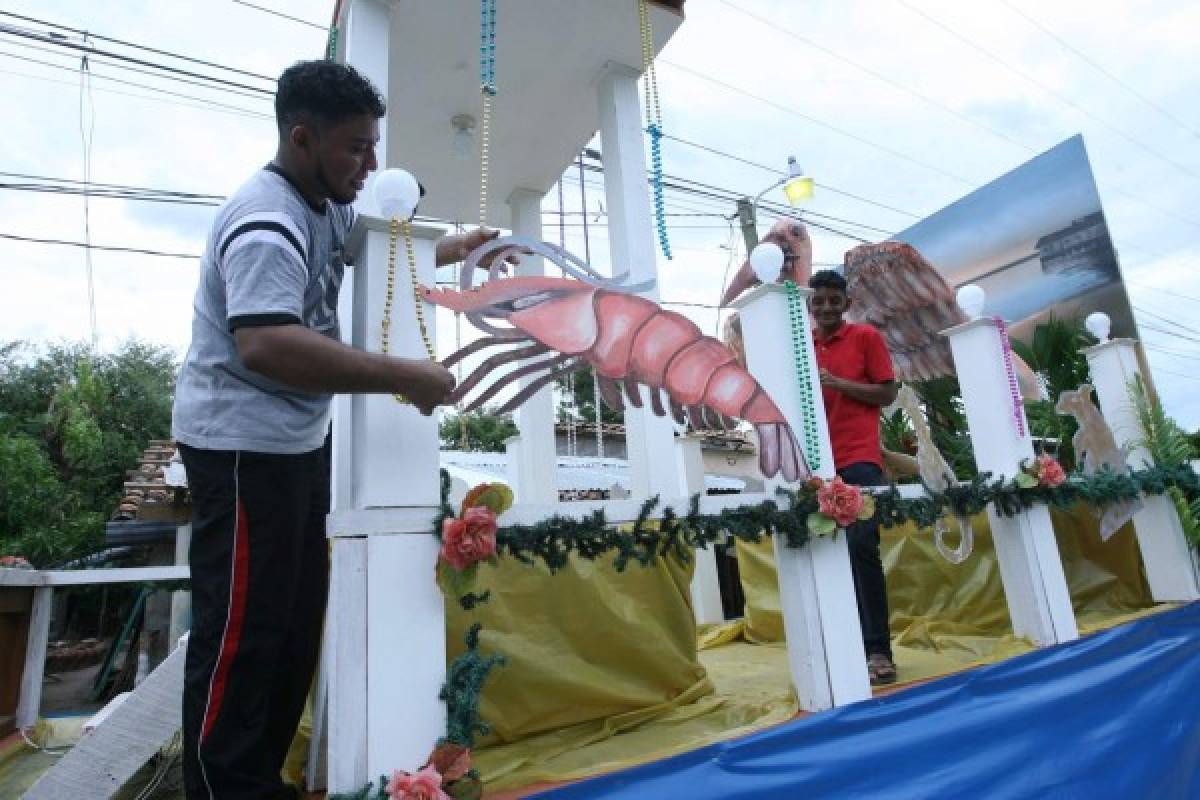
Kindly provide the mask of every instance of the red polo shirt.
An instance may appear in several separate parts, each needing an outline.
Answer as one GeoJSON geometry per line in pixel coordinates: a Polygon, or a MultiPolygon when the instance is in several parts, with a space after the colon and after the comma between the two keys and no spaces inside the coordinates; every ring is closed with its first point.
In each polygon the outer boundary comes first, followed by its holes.
{"type": "MultiPolygon", "coordinates": [[[[828,338],[822,339],[817,331],[813,331],[817,364],[838,377],[863,384],[879,384],[894,381],[893,366],[882,335],[872,325],[844,322],[828,338]]],[[[867,462],[883,467],[879,431],[881,407],[861,402],[829,387],[822,387],[823,396],[836,468],[841,469],[854,463],[867,462]]]]}

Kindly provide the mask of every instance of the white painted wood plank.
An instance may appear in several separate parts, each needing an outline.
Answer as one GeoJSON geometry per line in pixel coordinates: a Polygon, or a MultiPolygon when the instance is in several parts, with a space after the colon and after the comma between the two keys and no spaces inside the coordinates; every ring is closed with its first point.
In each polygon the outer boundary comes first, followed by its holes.
{"type": "MultiPolygon", "coordinates": [[[[520,432],[519,441],[514,445],[521,450],[516,462],[518,467],[514,491],[519,502],[557,503],[555,421],[555,412],[551,386],[547,385],[523,403],[515,413],[517,426],[520,432]]],[[[507,199],[512,215],[512,234],[528,237],[540,242],[543,238],[541,207],[543,192],[527,189],[515,189],[507,199]]],[[[545,271],[543,257],[524,256],[514,270],[517,276],[542,276],[545,271]]],[[[520,388],[528,386],[535,377],[530,376],[519,380],[520,388]]]]}
{"type": "Polygon", "coordinates": [[[446,709],[438,696],[446,677],[446,647],[443,596],[434,579],[439,543],[431,536],[382,535],[367,537],[368,571],[366,584],[368,611],[367,683],[369,699],[365,717],[367,724],[367,775],[391,774],[393,768],[414,772],[425,763],[438,738],[446,734],[446,709]]]}
{"type": "MultiPolygon", "coordinates": [[[[1014,409],[1003,358],[999,328],[993,319],[977,319],[942,332],[949,339],[962,394],[977,468],[997,478],[1011,477],[1019,472],[1022,461],[1034,459],[1034,451],[1023,409],[1014,409]],[[1025,433],[1018,432],[1014,413],[1020,414],[1025,433]]],[[[1078,634],[1060,556],[1057,549],[1048,509],[1039,506],[1006,519],[989,509],[997,555],[1014,631],[1044,645],[1073,640],[1078,634]]]]}
{"type": "Polygon", "coordinates": [[[178,647],[118,706],[91,732],[86,735],[35,783],[23,797],[27,800],[61,800],[65,798],[109,798],[116,794],[149,759],[162,748],[181,726],[182,697],[186,643],[178,647]]]}
{"type": "Polygon", "coordinates": [[[848,550],[848,538],[842,531],[835,538],[819,537],[811,539],[806,549],[810,551],[815,603],[819,611],[830,694],[834,706],[840,706],[870,698],[871,690],[861,629],[848,550]]]}
{"type": "MultiPolygon", "coordinates": [[[[638,71],[627,65],[610,62],[604,68],[597,82],[597,98],[604,157],[604,181],[608,215],[609,248],[614,272],[629,270],[632,283],[655,281],[654,286],[641,294],[655,301],[659,297],[653,219],[648,192],[643,125],[638,86],[638,71]]],[[[671,419],[654,415],[643,391],[642,409],[628,404],[625,412],[627,453],[630,462],[631,492],[634,497],[667,496],[678,491],[679,479],[672,459],[662,458],[673,448],[674,428],[671,419]]]]}
{"type": "Polygon", "coordinates": [[[23,729],[33,725],[38,720],[53,596],[53,588],[41,586],[34,590],[31,614],[27,636],[26,652],[19,692],[16,719],[17,728],[23,729]]]}
{"type": "MultiPolygon", "coordinates": [[[[1143,496],[1143,509],[1135,514],[1133,523],[1152,596],[1156,602],[1191,602],[1200,598],[1200,588],[1189,547],[1172,502],[1166,496],[1143,496]]],[[[1085,349],[1097,398],[1117,444],[1127,449],[1130,466],[1135,469],[1153,466],[1153,458],[1147,449],[1139,444],[1142,434],[1127,386],[1140,374],[1134,340],[1116,339],[1085,349]]]]}
{"type": "Polygon", "coordinates": [[[327,608],[323,633],[321,653],[313,692],[311,708],[311,733],[305,767],[305,789],[311,792],[327,789],[328,751],[328,701],[333,652],[331,630],[334,624],[330,609],[327,608]]]}
{"type": "MultiPolygon", "coordinates": [[[[351,414],[353,429],[351,433],[353,508],[396,507],[436,504],[439,488],[437,418],[421,415],[414,406],[398,403],[391,394],[353,395],[351,414]]],[[[356,272],[353,288],[353,317],[352,340],[355,347],[371,352],[381,352],[388,265],[389,234],[368,229],[360,250],[353,253],[356,272]]],[[[405,243],[397,242],[394,297],[390,317],[390,355],[422,359],[429,358],[416,319],[416,302],[412,292],[405,243]]],[[[423,286],[435,283],[434,253],[435,235],[415,232],[412,237],[418,280],[423,286]]],[[[436,343],[435,309],[431,304],[421,301],[430,341],[436,343]]]]}
{"type": "Polygon", "coordinates": [[[126,583],[137,582],[187,580],[190,576],[190,569],[185,565],[132,568],[117,568],[74,570],[35,570],[0,568],[0,586],[69,586],[126,583]]]}
{"type": "MultiPolygon", "coordinates": [[[[782,537],[774,537],[789,662],[793,683],[802,709],[816,711],[869,698],[870,687],[845,534],[836,539],[814,538],[802,549],[787,548],[782,537]]],[[[780,285],[760,286],[737,302],[743,328],[749,370],[784,415],[803,447],[805,432],[801,411],[807,404],[803,396],[811,396],[820,463],[809,465],[817,475],[829,480],[836,473],[819,380],[815,370],[803,377],[796,372],[786,290],[780,285]],[[805,392],[800,391],[803,379],[809,381],[805,392]]],[[[801,302],[799,325],[808,327],[806,304],[801,302]]],[[[817,363],[811,339],[806,342],[810,363],[817,363]]],[[[769,487],[784,484],[781,475],[769,480],[769,487]]],[[[800,289],[802,299],[812,291],[800,289]]]]}
{"type": "Polygon", "coordinates": [[[823,629],[814,577],[811,552],[806,548],[788,548],[780,537],[773,537],[790,675],[800,708],[807,711],[829,710],[834,704],[830,683],[828,663],[824,655],[823,629]]]}
{"type": "MultiPolygon", "coordinates": [[[[691,597],[695,619],[698,624],[710,624],[723,622],[725,618],[722,601],[717,563],[716,547],[711,547],[693,550],[693,556],[695,560],[691,585],[691,597]]],[[[681,481],[680,491],[686,496],[705,493],[704,468],[701,439],[689,435],[675,440],[675,453],[677,460],[677,472],[681,481]]]]}
{"type": "Polygon", "coordinates": [[[367,545],[365,537],[334,539],[329,604],[326,651],[331,667],[328,701],[328,787],[332,793],[356,791],[368,782],[367,759],[367,707],[368,703],[367,676],[367,545]]]}

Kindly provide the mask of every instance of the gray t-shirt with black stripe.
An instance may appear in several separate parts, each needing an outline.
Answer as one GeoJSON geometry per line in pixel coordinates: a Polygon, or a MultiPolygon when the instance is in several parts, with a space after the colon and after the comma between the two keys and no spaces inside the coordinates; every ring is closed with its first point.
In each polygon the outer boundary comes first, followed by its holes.
{"type": "Polygon", "coordinates": [[[245,450],[272,453],[303,453],[321,447],[328,429],[331,394],[298,391],[247,369],[238,355],[233,331],[240,327],[299,323],[332,338],[338,338],[337,301],[344,268],[344,243],[355,218],[351,207],[328,202],[319,210],[312,208],[279,170],[272,165],[258,172],[220,207],[206,244],[194,304],[192,340],[177,382],[172,425],[174,439],[193,447],[214,450],[245,450]]]}

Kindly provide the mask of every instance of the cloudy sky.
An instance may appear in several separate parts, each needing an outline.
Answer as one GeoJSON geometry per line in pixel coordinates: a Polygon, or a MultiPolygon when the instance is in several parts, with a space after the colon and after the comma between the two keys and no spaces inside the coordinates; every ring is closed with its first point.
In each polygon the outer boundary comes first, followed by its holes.
{"type": "MultiPolygon", "coordinates": [[[[966,4],[944,0],[858,0],[799,3],[771,0],[689,0],[686,22],[658,61],[665,131],[676,139],[665,142],[665,172],[753,196],[794,153],[822,186],[809,208],[832,226],[874,241],[906,227],[1076,133],[1083,133],[1144,340],[1168,410],[1191,430],[1200,425],[1200,249],[1200,75],[1195,68],[1194,32],[1200,29],[1200,4],[1179,0],[1106,3],[1103,12],[1081,0],[990,0],[966,4]]],[[[246,90],[223,91],[134,71],[95,56],[89,93],[81,90],[78,52],[0,32],[0,94],[6,105],[0,184],[41,183],[43,178],[82,180],[88,152],[91,181],[218,196],[228,194],[273,153],[275,134],[268,95],[246,90]]],[[[271,77],[296,59],[320,55],[324,31],[229,0],[5,0],[0,10],[271,77]]],[[[102,347],[134,335],[184,352],[198,262],[188,257],[93,251],[95,306],[102,347]]],[[[86,339],[90,333],[84,250],[0,238],[0,257],[10,281],[0,300],[0,340],[60,341],[86,339]]],[[[675,260],[659,262],[664,300],[712,305],[738,242],[725,220],[731,205],[705,197],[667,193],[675,260]]],[[[213,207],[98,198],[89,203],[92,243],[184,255],[200,253],[213,207]]],[[[79,196],[0,189],[0,235],[80,242],[85,237],[83,203],[79,196]]],[[[322,26],[331,16],[332,0],[254,0],[258,4],[322,26]]],[[[261,87],[267,82],[110,43],[96,47],[261,87]]],[[[815,231],[816,262],[839,262],[853,239],[815,231]]],[[[598,175],[585,179],[589,219],[602,223],[598,175]]],[[[582,210],[581,188],[573,174],[564,183],[566,211],[582,210]]],[[[579,213],[568,215],[567,245],[583,252],[579,213]]],[[[711,309],[677,306],[710,331],[717,321],[711,309]]],[[[548,239],[557,240],[557,193],[545,204],[548,239]]],[[[605,261],[604,227],[591,227],[593,259],[605,261]]],[[[43,33],[53,28],[9,17],[0,22],[43,33]]],[[[442,342],[454,339],[449,320],[441,320],[442,342]]]]}

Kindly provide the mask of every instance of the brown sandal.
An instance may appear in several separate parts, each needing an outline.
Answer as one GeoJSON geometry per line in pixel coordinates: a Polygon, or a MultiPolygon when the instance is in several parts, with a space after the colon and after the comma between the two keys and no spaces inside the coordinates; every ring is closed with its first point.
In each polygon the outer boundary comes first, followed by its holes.
{"type": "Polygon", "coordinates": [[[870,655],[867,660],[868,671],[871,685],[887,685],[897,682],[897,670],[891,658],[884,654],[876,653],[870,655]]]}

